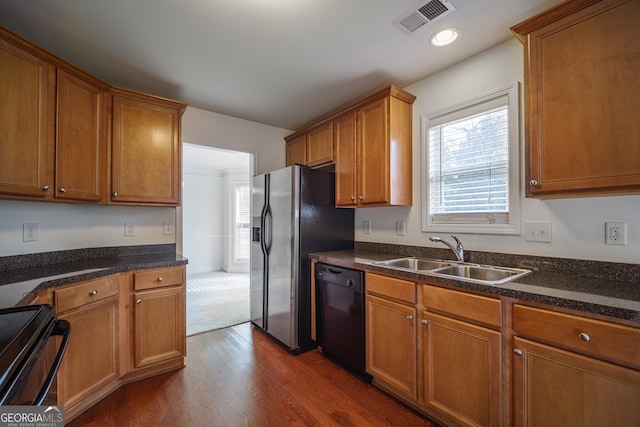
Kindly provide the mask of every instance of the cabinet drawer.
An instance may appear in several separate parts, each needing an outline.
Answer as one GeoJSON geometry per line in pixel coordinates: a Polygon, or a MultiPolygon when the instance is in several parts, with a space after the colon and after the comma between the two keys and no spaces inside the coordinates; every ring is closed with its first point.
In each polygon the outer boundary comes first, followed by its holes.
{"type": "Polygon", "coordinates": [[[514,330],[518,335],[541,341],[550,343],[585,354],[610,360],[632,367],[640,368],[640,329],[551,311],[524,306],[515,304],[514,309],[514,330]]]}
{"type": "Polygon", "coordinates": [[[95,302],[105,299],[118,294],[119,290],[119,275],[110,276],[77,284],[61,289],[55,291],[55,304],[57,312],[60,313],[95,302]]]}
{"type": "Polygon", "coordinates": [[[414,282],[379,275],[375,274],[367,273],[365,280],[365,288],[367,292],[385,296],[395,299],[413,304],[416,304],[416,286],[414,282]]]}
{"type": "Polygon", "coordinates": [[[170,286],[179,285],[183,284],[183,267],[170,267],[168,268],[164,268],[139,271],[134,273],[134,290],[140,290],[147,289],[170,286]]]}
{"type": "Polygon", "coordinates": [[[501,301],[498,299],[477,295],[431,286],[423,286],[423,305],[429,310],[450,314],[454,316],[468,319],[497,327],[501,327],[501,301]]]}

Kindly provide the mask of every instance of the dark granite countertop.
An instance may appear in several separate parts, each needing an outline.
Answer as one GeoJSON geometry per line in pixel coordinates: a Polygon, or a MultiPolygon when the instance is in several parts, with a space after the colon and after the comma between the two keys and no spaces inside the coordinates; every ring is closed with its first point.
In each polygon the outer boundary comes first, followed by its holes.
{"type": "Polygon", "coordinates": [[[175,266],[187,264],[187,259],[175,252],[175,244],[101,248],[93,248],[4,257],[0,257],[0,309],[17,305],[28,304],[33,297],[35,291],[101,277],[120,272],[144,269],[175,266]]]}
{"type": "MultiPolygon", "coordinates": [[[[310,256],[321,262],[345,267],[390,274],[401,277],[473,291],[518,299],[597,314],[627,320],[640,322],[640,282],[635,280],[636,266],[630,265],[631,273],[611,272],[615,280],[604,278],[596,271],[591,272],[585,269],[582,261],[561,260],[555,261],[548,259],[533,260],[532,257],[522,257],[527,260],[519,263],[509,258],[510,264],[499,264],[500,257],[494,254],[492,263],[478,261],[483,256],[477,255],[471,262],[500,266],[527,268],[533,270],[530,274],[513,281],[498,285],[473,283],[460,280],[442,278],[416,272],[401,270],[373,264],[378,261],[409,256],[422,256],[406,253],[369,251],[357,248],[355,250],[315,253],[310,256]],[[549,272],[539,268],[547,264],[549,272]],[[574,268],[569,268],[566,264],[572,264],[574,268]],[[557,262],[560,266],[554,266],[557,262]]],[[[612,264],[614,268],[625,268],[618,264],[612,264]]],[[[430,258],[443,259],[430,254],[430,258]]]]}

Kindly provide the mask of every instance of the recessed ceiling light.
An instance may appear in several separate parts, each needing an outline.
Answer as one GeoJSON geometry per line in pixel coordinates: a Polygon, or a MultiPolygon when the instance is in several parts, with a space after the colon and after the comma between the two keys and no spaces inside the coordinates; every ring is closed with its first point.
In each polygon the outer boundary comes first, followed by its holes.
{"type": "Polygon", "coordinates": [[[431,44],[438,47],[447,45],[453,42],[458,36],[458,30],[455,28],[446,28],[435,33],[431,36],[430,41],[431,44]]]}

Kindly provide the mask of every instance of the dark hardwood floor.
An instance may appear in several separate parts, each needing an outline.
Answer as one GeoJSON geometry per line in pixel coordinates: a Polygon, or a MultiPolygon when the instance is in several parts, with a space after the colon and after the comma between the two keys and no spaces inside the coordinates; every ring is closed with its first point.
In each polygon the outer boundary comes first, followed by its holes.
{"type": "Polygon", "coordinates": [[[436,425],[393,399],[373,386],[363,382],[340,368],[314,350],[294,357],[262,333],[247,323],[190,337],[187,340],[187,368],[124,386],[67,425],[71,427],[90,426],[98,427],[151,426],[253,426],[432,426],[436,425]]]}

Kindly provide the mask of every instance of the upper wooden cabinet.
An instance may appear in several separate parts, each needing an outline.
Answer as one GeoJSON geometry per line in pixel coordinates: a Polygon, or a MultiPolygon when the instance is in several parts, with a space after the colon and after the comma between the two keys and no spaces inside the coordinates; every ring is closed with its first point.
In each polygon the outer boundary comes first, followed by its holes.
{"type": "Polygon", "coordinates": [[[120,89],[112,89],[113,114],[111,178],[111,189],[110,202],[114,204],[158,205],[180,205],[181,162],[181,117],[186,105],[176,102],[120,89]]]}
{"type": "Polygon", "coordinates": [[[307,165],[307,136],[305,132],[305,134],[299,135],[294,138],[287,139],[286,148],[286,165],[289,166],[296,164],[300,164],[307,165]]]}
{"type": "Polygon", "coordinates": [[[116,89],[5,29],[0,27],[0,141],[0,198],[91,203],[106,203],[161,206],[177,206],[180,202],[181,116],[187,105],[121,89],[116,89]],[[113,125],[110,151],[110,120],[113,125]]]}
{"type": "Polygon", "coordinates": [[[640,101],[640,0],[574,0],[564,3],[511,28],[525,45],[526,121],[526,169],[527,196],[540,197],[562,197],[640,192],[640,123],[637,119],[640,101]]]}
{"type": "Polygon", "coordinates": [[[12,196],[23,196],[42,199],[50,197],[53,190],[53,165],[55,129],[55,68],[14,41],[11,34],[0,28],[0,96],[0,158],[2,162],[0,169],[0,194],[12,196]]]}
{"type": "Polygon", "coordinates": [[[392,85],[335,113],[315,124],[285,138],[287,145],[287,165],[299,162],[314,167],[335,163],[336,179],[336,206],[343,207],[406,205],[412,205],[412,105],[416,97],[392,85]]]}
{"type": "Polygon", "coordinates": [[[69,199],[91,202],[105,202],[107,179],[107,167],[109,100],[108,86],[87,76],[81,78],[59,69],[57,81],[57,108],[55,185],[54,198],[69,199]]]}
{"type": "Polygon", "coordinates": [[[334,143],[333,138],[333,129],[332,122],[328,121],[314,126],[308,130],[291,135],[285,138],[286,142],[286,151],[287,155],[286,162],[287,166],[295,164],[303,164],[312,167],[324,166],[330,164],[334,161],[333,150],[334,143]]]}

